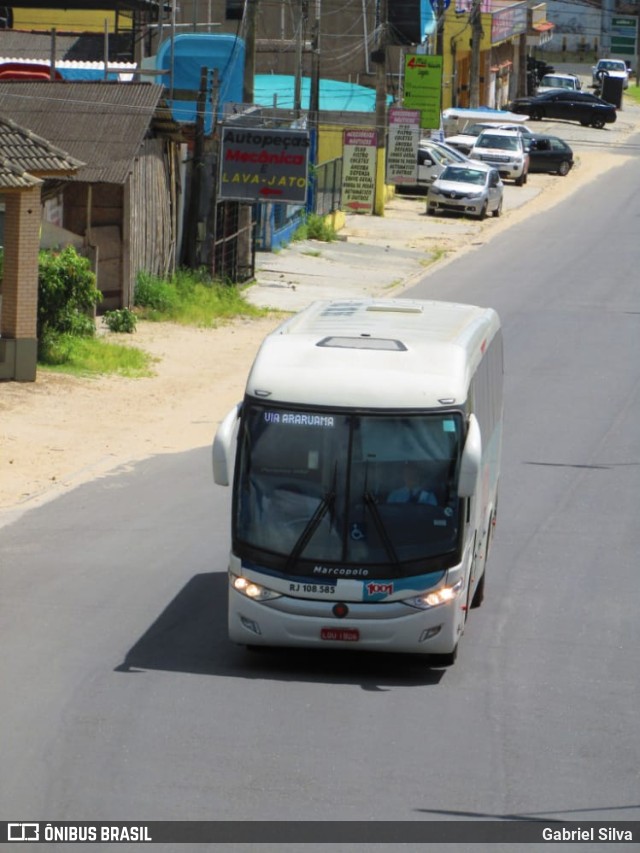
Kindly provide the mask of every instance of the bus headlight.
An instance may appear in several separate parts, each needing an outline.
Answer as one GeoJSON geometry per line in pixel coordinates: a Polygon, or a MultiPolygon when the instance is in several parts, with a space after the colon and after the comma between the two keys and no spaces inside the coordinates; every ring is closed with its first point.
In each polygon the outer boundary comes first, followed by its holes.
{"type": "Polygon", "coordinates": [[[403,603],[407,605],[415,608],[424,610],[433,608],[441,605],[450,603],[456,599],[463,588],[463,579],[459,579],[456,583],[450,586],[444,586],[428,592],[422,595],[417,596],[404,600],[403,603]]]}
{"type": "Polygon", "coordinates": [[[281,597],[281,593],[276,592],[265,587],[253,581],[243,577],[230,574],[230,582],[233,588],[250,599],[260,602],[276,598],[281,597]]]}

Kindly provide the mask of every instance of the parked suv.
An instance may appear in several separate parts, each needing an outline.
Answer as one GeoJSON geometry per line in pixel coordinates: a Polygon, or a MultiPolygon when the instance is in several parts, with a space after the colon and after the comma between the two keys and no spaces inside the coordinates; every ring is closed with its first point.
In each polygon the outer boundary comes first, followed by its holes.
{"type": "Polygon", "coordinates": [[[498,171],[501,178],[513,179],[517,185],[521,186],[526,183],[529,169],[529,155],[522,135],[517,131],[498,130],[490,129],[482,132],[477,139],[469,155],[471,159],[482,161],[490,165],[498,171]]]}

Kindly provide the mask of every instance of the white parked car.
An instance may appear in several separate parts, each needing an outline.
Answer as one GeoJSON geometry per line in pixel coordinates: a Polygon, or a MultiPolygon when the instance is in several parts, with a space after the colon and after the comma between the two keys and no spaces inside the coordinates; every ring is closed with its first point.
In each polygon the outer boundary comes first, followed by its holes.
{"type": "Polygon", "coordinates": [[[627,89],[629,82],[629,70],[624,60],[616,59],[600,59],[592,69],[592,82],[594,86],[600,86],[602,81],[603,76],[618,78],[623,79],[623,89],[627,89]]]}
{"type": "Polygon", "coordinates": [[[558,74],[554,73],[544,75],[541,79],[537,89],[538,94],[555,89],[560,89],[572,91],[580,91],[582,87],[579,77],[573,74],[558,74]]]}
{"type": "Polygon", "coordinates": [[[476,140],[482,132],[489,129],[512,130],[518,130],[523,129],[525,133],[533,133],[526,125],[513,123],[477,122],[469,122],[460,133],[456,134],[445,139],[446,144],[462,152],[463,154],[468,155],[476,140]]]}
{"type": "Polygon", "coordinates": [[[514,180],[516,185],[521,186],[527,182],[529,166],[529,154],[522,134],[516,131],[491,129],[483,131],[477,139],[469,155],[471,159],[478,160],[489,165],[498,170],[501,177],[514,180]]]}
{"type": "Polygon", "coordinates": [[[459,152],[434,140],[426,139],[420,141],[418,152],[418,187],[426,187],[434,181],[447,165],[460,162],[464,162],[468,159],[459,152]]]}
{"type": "Polygon", "coordinates": [[[426,211],[427,215],[439,212],[452,211],[468,214],[484,219],[489,212],[496,217],[500,216],[502,210],[504,186],[496,169],[477,163],[449,165],[433,183],[428,190],[426,211]]]}

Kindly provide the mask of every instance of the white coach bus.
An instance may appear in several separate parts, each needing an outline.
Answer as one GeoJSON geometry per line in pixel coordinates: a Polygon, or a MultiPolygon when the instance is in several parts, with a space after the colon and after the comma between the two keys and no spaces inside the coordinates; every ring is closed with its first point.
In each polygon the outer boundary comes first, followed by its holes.
{"type": "Polygon", "coordinates": [[[220,424],[213,445],[214,481],[223,486],[233,481],[228,621],[231,640],[249,646],[296,646],[389,651],[432,655],[439,665],[453,664],[469,609],[482,603],[491,532],[496,518],[502,427],[503,356],[499,318],[494,310],[453,303],[399,299],[317,302],[281,325],[263,341],[248,377],[244,399],[220,424]]]}

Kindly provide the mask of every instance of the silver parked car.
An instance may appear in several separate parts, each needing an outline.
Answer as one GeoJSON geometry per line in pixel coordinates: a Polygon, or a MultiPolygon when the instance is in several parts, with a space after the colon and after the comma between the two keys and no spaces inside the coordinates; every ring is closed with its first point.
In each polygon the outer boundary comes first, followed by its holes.
{"type": "Polygon", "coordinates": [[[438,178],[433,182],[428,191],[426,211],[427,215],[439,212],[452,211],[468,214],[484,219],[489,212],[498,218],[502,211],[504,186],[497,170],[479,163],[448,165],[438,178]]]}
{"type": "Polygon", "coordinates": [[[463,162],[467,159],[460,153],[432,140],[421,140],[419,145],[418,154],[418,185],[426,188],[435,179],[439,176],[446,166],[458,162],[463,162]]]}

